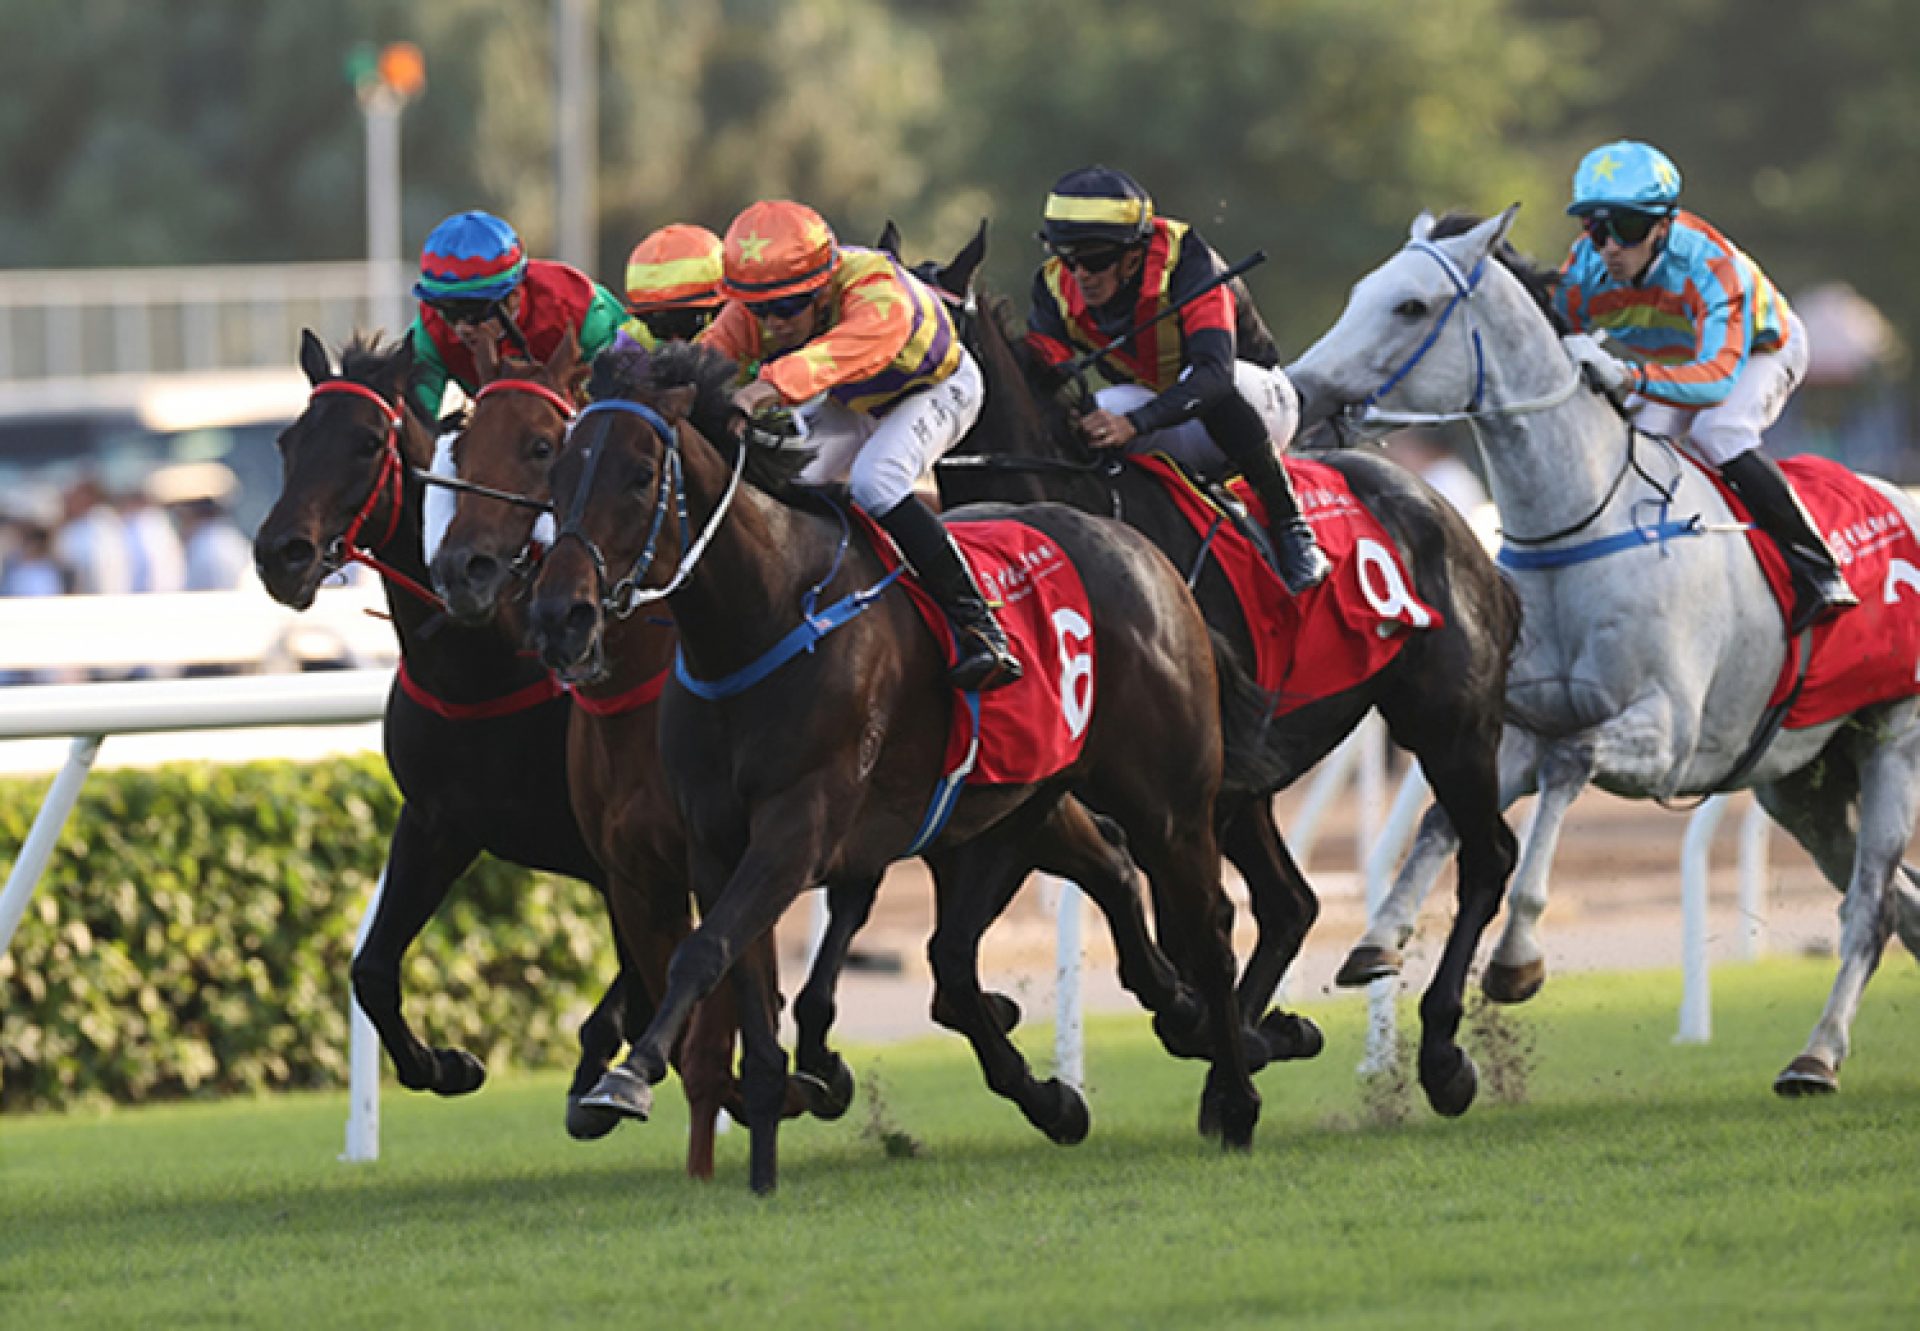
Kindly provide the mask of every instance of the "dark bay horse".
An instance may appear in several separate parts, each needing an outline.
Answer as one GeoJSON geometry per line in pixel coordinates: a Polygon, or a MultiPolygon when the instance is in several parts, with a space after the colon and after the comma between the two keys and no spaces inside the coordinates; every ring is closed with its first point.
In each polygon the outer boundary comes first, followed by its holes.
{"type": "Polygon", "coordinates": [[[682,658],[662,704],[661,757],[687,823],[701,923],[676,952],[652,1025],[589,1100],[642,1114],[690,1005],[730,974],[740,997],[752,1187],[775,1186],[778,1109],[786,1063],[755,969],[733,964],[810,885],[876,884],[889,862],[922,852],[935,876],[937,927],[928,949],[936,981],[934,1018],[970,1039],[990,1084],[1058,1142],[1078,1141],[1088,1128],[1084,1100],[1062,1082],[1038,1082],[1004,1032],[1008,1013],[978,985],[977,941],[1035,865],[1076,878],[1104,909],[1120,943],[1122,980],[1165,1025],[1206,1046],[1212,1061],[1207,1093],[1226,1144],[1248,1146],[1259,1111],[1232,994],[1233,964],[1211,812],[1221,773],[1220,700],[1208,632],[1170,564],[1135,533],[1057,505],[1018,514],[1070,557],[1087,589],[1099,675],[1079,757],[1054,777],[1029,785],[964,786],[939,830],[928,812],[943,773],[951,706],[944,656],[904,592],[886,593],[888,566],[851,530],[845,509],[781,483],[805,462],[751,444],[711,442],[690,420],[701,388],[649,379],[584,412],[551,475],[559,531],[536,580],[528,621],[545,660],[558,671],[593,671],[611,621],[663,600],[677,621],[682,658]],[[1147,873],[1167,956],[1149,938],[1127,850],[1147,873]],[[1075,796],[1082,793],[1115,818],[1102,825],[1075,796]],[[738,671],[768,672],[744,688],[738,671]],[[843,622],[817,637],[818,618],[843,622]]]}
{"type": "MultiPolygon", "coordinates": [[[[1467,977],[1479,939],[1498,910],[1516,855],[1516,842],[1502,817],[1497,775],[1507,664],[1519,632],[1519,601],[1466,524],[1447,502],[1412,474],[1383,459],[1355,454],[1324,455],[1390,535],[1421,599],[1443,616],[1443,627],[1412,634],[1393,662],[1363,683],[1260,723],[1265,762],[1240,768],[1257,774],[1253,784],[1227,784],[1220,801],[1222,847],[1247,883],[1260,934],[1238,990],[1248,1020],[1258,1019],[1318,913],[1317,901],[1272,822],[1271,798],[1332,751],[1372,709],[1381,712],[1396,743],[1413,753],[1456,827],[1470,827],[1459,842],[1458,912],[1421,1008],[1420,1081],[1436,1112],[1463,1114],[1477,1093],[1477,1071],[1457,1039],[1467,977]]],[[[985,407],[972,435],[935,471],[946,503],[1054,501],[1125,520],[1188,572],[1195,597],[1224,651],[1251,663],[1254,651],[1243,611],[1206,544],[1155,477],[1114,457],[1097,458],[1080,442],[1045,370],[1004,329],[1013,312],[1005,299],[986,299],[962,328],[988,384],[985,407]]],[[[1318,1044],[1301,1019],[1275,1011],[1260,1022],[1274,1058],[1312,1053],[1318,1044]]],[[[949,292],[966,294],[984,249],[984,230],[935,279],[949,292]]]]}
{"type": "MultiPolygon", "coordinates": [[[[403,801],[390,844],[380,905],[351,971],[355,996],[377,1029],[403,1087],[451,1096],[469,1093],[483,1084],[485,1065],[466,1049],[429,1047],[416,1037],[403,1016],[400,967],[407,949],[481,851],[524,867],[566,874],[604,889],[603,875],[574,823],[566,792],[565,741],[570,705],[547,671],[519,650],[516,638],[494,625],[456,626],[433,604],[420,551],[421,486],[412,473],[427,464],[431,430],[405,404],[413,354],[405,340],[382,350],[372,339],[356,338],[345,349],[337,376],[319,339],[306,332],[299,360],[315,391],[307,407],[281,438],[282,492],[255,537],[255,561],[262,581],[274,599],[300,610],[311,604],[321,580],[357,554],[379,562],[403,660],[386,711],[383,747],[403,801]]],[[[570,1091],[569,1129],[580,1135],[584,1121],[570,1103],[596,1080],[624,1043],[622,1014],[631,997],[639,1006],[624,1019],[643,1025],[648,1009],[618,978],[579,1032],[582,1054],[570,1091]]]]}
{"type": "MultiPolygon", "coordinates": [[[[677,640],[671,621],[641,617],[616,622],[608,631],[608,669],[592,679],[569,680],[574,705],[567,742],[567,784],[575,819],[605,871],[609,900],[647,993],[663,993],[671,952],[692,928],[685,831],[658,757],[659,699],[677,640]]],[[[433,581],[456,620],[487,623],[504,601],[518,604],[536,558],[535,526],[548,506],[548,472],[566,434],[587,367],[569,334],[543,365],[509,359],[491,370],[451,451],[456,503],[432,558],[433,581]]],[[[731,1058],[737,1021],[731,990],[721,990],[699,1005],[672,1057],[690,1106],[689,1174],[712,1175],[715,1123],[720,1109],[737,1098],[731,1058]]],[[[832,1057],[815,1077],[794,1080],[785,1109],[837,1119],[852,1102],[853,1078],[843,1062],[832,1057]]],[[[777,963],[770,935],[750,950],[768,996],[777,995],[777,963]]],[[[581,1105],[575,1115],[596,1115],[610,1127],[619,1117],[581,1105]]]]}

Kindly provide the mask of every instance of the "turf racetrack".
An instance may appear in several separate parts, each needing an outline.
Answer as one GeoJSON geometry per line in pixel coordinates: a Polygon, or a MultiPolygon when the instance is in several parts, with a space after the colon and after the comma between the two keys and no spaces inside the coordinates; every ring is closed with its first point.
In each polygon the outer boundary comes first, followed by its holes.
{"type": "MultiPolygon", "coordinates": [[[[1785,1103],[1768,1088],[1813,1021],[1832,970],[1826,961],[1777,961],[1716,972],[1713,1043],[1674,1047],[1678,973],[1553,978],[1539,1000],[1477,1027],[1483,1098],[1463,1120],[1439,1121],[1392,1077],[1364,1088],[1354,1078],[1364,1009],[1353,1000],[1312,1006],[1330,1036],[1322,1059],[1261,1074],[1266,1109],[1252,1157],[1223,1158],[1192,1132],[1201,1068],[1165,1058],[1136,1018],[1097,1021],[1089,1034],[1093,1135],[1079,1148],[1052,1147],[987,1090],[958,1038],[850,1052],[863,1095],[841,1123],[789,1127],[780,1195],[756,1201],[745,1190],[745,1133],[722,1137],[718,1181],[696,1186],[678,1175],[683,1109],[669,1086],[656,1121],[583,1146],[563,1137],[559,1076],[503,1076],[463,1102],[385,1093],[382,1161],[341,1165],[342,1094],[0,1121],[0,1326],[296,1326],[893,1327],[1475,1326],[1915,1326],[1920,1315],[1920,969],[1895,945],[1865,1000],[1839,1098],[1785,1103]]],[[[1047,1031],[1023,1037],[1044,1062],[1047,1031]]]]}

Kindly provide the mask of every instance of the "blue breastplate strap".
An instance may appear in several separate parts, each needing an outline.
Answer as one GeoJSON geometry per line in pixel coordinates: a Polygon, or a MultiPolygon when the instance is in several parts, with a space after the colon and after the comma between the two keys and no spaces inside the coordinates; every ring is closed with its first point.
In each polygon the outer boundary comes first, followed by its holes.
{"type": "Polygon", "coordinates": [[[934,789],[932,800],[913,842],[906,853],[908,857],[917,855],[937,837],[950,817],[966,778],[974,768],[978,757],[980,741],[980,699],[977,691],[962,694],[970,717],[970,741],[966,752],[954,769],[943,776],[934,789]]]}
{"type": "Polygon", "coordinates": [[[828,634],[859,616],[901,575],[902,567],[897,567],[877,583],[866,589],[852,593],[817,614],[806,614],[797,626],[754,662],[718,680],[702,681],[692,676],[687,668],[683,648],[676,652],[675,675],[679,682],[696,696],[706,700],[722,699],[742,692],[764,679],[799,654],[810,650],[828,634]]]}
{"type": "Polygon", "coordinates": [[[1624,532],[1575,545],[1543,550],[1518,549],[1504,543],[1495,557],[1501,568],[1519,571],[1552,569],[1576,565],[1652,544],[1662,544],[1671,539],[1708,535],[1700,515],[1695,515],[1685,519],[1666,519],[1651,526],[1636,526],[1624,532]]]}

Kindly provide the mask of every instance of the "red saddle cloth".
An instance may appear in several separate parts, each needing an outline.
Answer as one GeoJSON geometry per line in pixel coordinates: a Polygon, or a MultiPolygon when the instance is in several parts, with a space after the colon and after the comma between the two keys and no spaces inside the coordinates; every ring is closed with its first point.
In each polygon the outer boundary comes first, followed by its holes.
{"type": "MultiPolygon", "coordinates": [[[[1133,457],[1128,460],[1157,478],[1198,532],[1213,535],[1210,550],[1236,594],[1254,643],[1256,680],[1275,697],[1276,716],[1358,685],[1386,666],[1404,646],[1410,632],[1441,627],[1444,618],[1417,598],[1394,543],[1379,520],[1354,497],[1342,473],[1322,463],[1290,458],[1284,460],[1303,512],[1334,568],[1327,580],[1296,599],[1289,594],[1270,564],[1181,469],[1160,454],[1133,457]]],[[[1265,507],[1244,482],[1236,480],[1230,488],[1264,527],[1265,507]]]]}
{"type": "MultiPolygon", "coordinates": [[[[965,784],[1030,784],[1055,774],[1079,758],[1095,694],[1095,651],[1089,602],[1078,570],[1046,533],[1014,521],[962,521],[949,526],[1024,669],[1023,678],[1014,684],[979,694],[978,749],[965,784]]],[[[949,661],[954,659],[953,629],[937,602],[911,577],[900,579],[949,661]]],[[[972,712],[956,690],[945,768],[950,774],[964,763],[976,737],[972,712]]],[[[891,541],[866,514],[860,514],[875,550],[891,569],[901,561],[891,541]]]]}
{"type": "MultiPolygon", "coordinates": [[[[1787,728],[1805,728],[1846,716],[1868,705],[1920,694],[1920,542],[1890,498],[1835,461],[1804,455],[1780,462],[1794,489],[1823,532],[1860,604],[1813,628],[1812,651],[1806,679],[1783,724],[1787,728]]],[[[1782,612],[1783,628],[1794,600],[1789,570],[1775,543],[1755,526],[1746,533],[1782,612]]],[[[1799,654],[1790,644],[1787,661],[1769,704],[1777,703],[1792,690],[1799,654]]],[[[1737,518],[1750,522],[1748,511],[1716,472],[1688,456],[1716,483],[1737,518]]]]}

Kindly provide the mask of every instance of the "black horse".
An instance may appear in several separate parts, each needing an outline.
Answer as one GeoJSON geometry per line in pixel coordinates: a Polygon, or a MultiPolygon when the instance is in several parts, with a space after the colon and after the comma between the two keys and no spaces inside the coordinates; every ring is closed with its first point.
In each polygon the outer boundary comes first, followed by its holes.
{"type": "MultiPolygon", "coordinates": [[[[1324,758],[1376,707],[1397,744],[1413,752],[1460,836],[1458,912],[1434,978],[1423,999],[1419,1075],[1432,1106],[1443,1115],[1462,1114],[1477,1094],[1477,1071],[1456,1041],[1467,974],[1480,936],[1497,911],[1516,858],[1516,843],[1501,815],[1496,774],[1507,665],[1518,636],[1520,603],[1465,522],[1443,498],[1406,470],[1378,457],[1345,452],[1323,456],[1392,537],[1419,597],[1445,619],[1439,629],[1414,633],[1389,665],[1360,684],[1265,721],[1261,784],[1226,786],[1220,800],[1222,848],[1247,883],[1260,934],[1238,990],[1250,1021],[1264,1008],[1318,913],[1317,900],[1274,827],[1270,797],[1324,758]]],[[[985,406],[973,432],[936,471],[944,502],[1053,501],[1120,518],[1145,534],[1185,572],[1217,642],[1243,662],[1252,662],[1252,645],[1243,609],[1202,538],[1155,477],[1114,457],[1097,458],[1079,441],[1061,383],[1005,330],[1013,314],[1004,298],[981,298],[961,327],[988,383],[985,406]]],[[[1313,1052],[1316,1034],[1296,1018],[1275,1011],[1260,1023],[1274,1058],[1313,1052]]],[[[965,297],[984,251],[984,227],[952,263],[932,274],[944,290],[965,297]]],[[[1372,977],[1342,972],[1342,984],[1372,977]]]]}
{"type": "MultiPolygon", "coordinates": [[[[1212,1061],[1207,1096],[1226,1144],[1248,1146],[1259,1111],[1232,994],[1233,962],[1211,813],[1222,765],[1219,687],[1208,632],[1171,565],[1135,532],[1055,505],[1017,513],[1070,558],[1087,590],[1098,678],[1078,757],[1056,775],[1035,783],[964,787],[936,834],[927,817],[943,774],[951,707],[944,656],[903,589],[886,590],[888,567],[838,506],[782,483],[799,462],[744,443],[713,443],[689,422],[699,389],[645,380],[584,412],[551,475],[559,531],[536,580],[528,620],[545,661],[562,673],[595,669],[610,619],[664,598],[681,632],[682,663],[662,702],[661,755],[685,816],[702,923],[677,951],[653,1023],[588,1101],[642,1115],[690,1006],[730,973],[739,995],[753,1188],[772,1188],[785,1061],[755,969],[733,964],[811,884],[876,884],[886,865],[918,850],[934,870],[938,924],[928,950],[936,978],[935,1019],[970,1038],[990,1084],[1058,1142],[1078,1141],[1088,1128],[1085,1103],[1068,1085],[1037,1082],[1004,1032],[1011,1013],[978,985],[977,940],[1036,865],[1074,877],[1106,912],[1120,946],[1122,979],[1183,1047],[1204,1047],[1212,1061]],[[1149,938],[1127,850],[1147,873],[1171,964],[1149,938]],[[822,637],[807,629],[826,618],[864,607],[822,637]],[[1114,824],[1099,822],[1076,795],[1114,814],[1114,824]]],[[[1015,516],[994,508],[969,517],[1015,516]]]]}
{"type": "MultiPolygon", "coordinates": [[[[299,363],[315,389],[307,407],[281,437],[282,492],[255,537],[254,552],[260,578],[274,599],[300,610],[310,605],[321,581],[351,557],[375,562],[382,573],[403,660],[385,713],[384,748],[403,801],[389,849],[380,906],[351,970],[355,997],[374,1023],[404,1087],[451,1096],[474,1092],[486,1077],[484,1064],[466,1049],[428,1047],[416,1037],[403,1016],[400,968],[405,952],[482,850],[517,865],[569,875],[604,891],[604,877],[574,821],[567,786],[566,741],[572,705],[547,670],[520,650],[518,636],[492,624],[468,628],[450,622],[428,590],[421,545],[421,486],[414,473],[430,461],[432,433],[407,404],[413,357],[407,340],[383,349],[372,339],[356,338],[345,347],[337,375],[321,342],[309,330],[303,337],[299,363]]],[[[651,1011],[640,988],[617,979],[580,1029],[581,1056],[569,1093],[569,1130],[586,1137],[613,1126],[601,1116],[582,1115],[575,1103],[621,1050],[627,1024],[643,1027],[651,1011]]]]}

